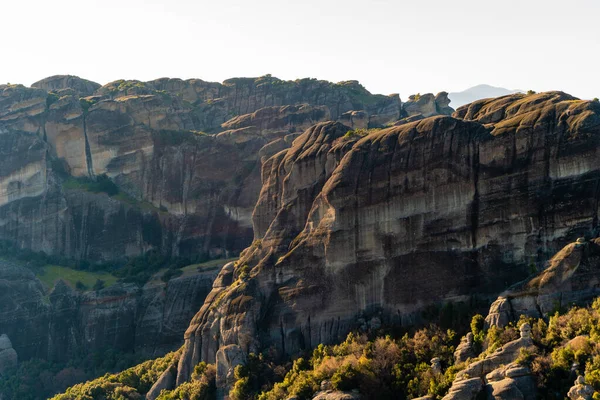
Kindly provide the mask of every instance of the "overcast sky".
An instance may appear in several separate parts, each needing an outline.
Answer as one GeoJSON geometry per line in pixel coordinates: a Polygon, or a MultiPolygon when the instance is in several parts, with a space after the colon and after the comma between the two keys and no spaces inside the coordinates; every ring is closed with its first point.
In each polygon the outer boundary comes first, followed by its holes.
{"type": "Polygon", "coordinates": [[[600,97],[599,63],[600,59],[600,0],[430,0],[426,1],[376,0],[304,0],[300,1],[268,0],[1,0],[0,8],[0,82],[30,84],[44,77],[56,74],[77,75],[103,84],[118,79],[148,80],[163,77],[198,78],[211,81],[222,81],[230,77],[272,75],[284,79],[311,77],[333,81],[356,79],[374,93],[400,93],[403,99],[416,92],[457,91],[482,83],[514,89],[541,91],[559,89],[583,98],[600,97]]]}

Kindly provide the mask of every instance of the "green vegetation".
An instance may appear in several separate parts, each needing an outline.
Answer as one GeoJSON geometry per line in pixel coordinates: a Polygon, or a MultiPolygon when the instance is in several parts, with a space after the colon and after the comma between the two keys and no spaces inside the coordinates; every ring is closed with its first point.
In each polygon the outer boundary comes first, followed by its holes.
{"type": "Polygon", "coordinates": [[[50,92],[47,97],[46,100],[46,108],[49,109],[51,105],[58,101],[59,100],[59,96],[57,94],[50,92]]]}
{"type": "Polygon", "coordinates": [[[183,384],[171,391],[162,390],[157,400],[205,400],[214,399],[216,394],[216,370],[214,365],[202,362],[195,367],[195,368],[191,381],[183,384]]]}
{"type": "Polygon", "coordinates": [[[120,193],[119,187],[105,174],[102,174],[93,179],[85,177],[69,177],[63,184],[64,189],[76,189],[85,190],[94,193],[105,193],[112,197],[120,193]]]}
{"type": "Polygon", "coordinates": [[[173,368],[173,361],[178,354],[174,352],[168,354],[164,357],[154,360],[148,361],[117,374],[106,374],[100,378],[70,387],[65,393],[57,395],[51,399],[56,400],[94,400],[98,399],[115,400],[138,400],[143,398],[142,396],[147,393],[163,372],[168,368],[173,368]]]}
{"type": "Polygon", "coordinates": [[[360,129],[349,130],[344,136],[346,138],[363,137],[375,132],[376,132],[382,129],[378,128],[375,128],[365,129],[358,128],[360,129]]]}
{"type": "Polygon", "coordinates": [[[532,90],[528,90],[527,93],[527,95],[532,95],[537,93],[536,91],[532,90]]]}
{"type": "Polygon", "coordinates": [[[79,101],[80,101],[80,105],[84,113],[85,115],[89,110],[89,109],[97,102],[89,98],[80,98],[79,101]]]}
{"type": "Polygon", "coordinates": [[[232,258],[222,259],[216,259],[207,261],[200,263],[192,264],[182,268],[181,270],[185,276],[192,275],[199,272],[204,272],[208,271],[215,270],[230,262],[236,261],[237,257],[232,258]]]}
{"type": "Polygon", "coordinates": [[[369,339],[367,335],[350,334],[344,342],[335,346],[319,345],[308,358],[298,358],[291,366],[281,381],[273,385],[263,381],[267,378],[282,375],[281,366],[272,367],[265,359],[265,355],[257,356],[252,355],[248,364],[236,372],[236,382],[230,394],[232,399],[245,399],[274,400],[297,396],[299,400],[310,399],[318,391],[322,381],[329,380],[335,389],[343,391],[358,390],[364,399],[405,399],[429,394],[439,399],[447,391],[458,368],[450,367],[453,362],[453,351],[458,338],[453,330],[445,332],[434,326],[416,331],[413,335],[406,334],[397,339],[387,336],[380,336],[369,339]],[[439,357],[443,366],[448,367],[445,374],[437,375],[431,371],[430,360],[435,357],[439,357]]]}
{"type": "Polygon", "coordinates": [[[67,178],[63,183],[63,187],[67,190],[84,190],[93,193],[106,193],[114,199],[128,205],[139,209],[154,212],[168,212],[167,208],[163,206],[157,208],[152,203],[142,200],[136,199],[127,193],[120,190],[118,186],[105,174],[100,175],[93,179],[86,177],[69,177],[61,163],[57,161],[53,167],[60,172],[64,171],[63,176],[67,178]]]}
{"type": "MultiPolygon", "coordinates": [[[[408,399],[427,395],[439,400],[447,393],[457,373],[470,363],[491,354],[505,344],[519,337],[519,327],[527,322],[532,326],[531,334],[537,350],[523,349],[515,362],[528,366],[536,378],[539,398],[554,400],[564,399],[573,382],[573,373],[584,375],[586,382],[600,392],[600,297],[589,307],[574,307],[562,315],[557,312],[548,319],[538,319],[521,316],[519,320],[503,328],[492,327],[486,330],[482,315],[472,316],[470,328],[482,351],[479,357],[458,365],[454,364],[453,353],[459,337],[452,329],[445,331],[433,325],[396,337],[382,333],[372,335],[352,333],[341,344],[329,346],[322,344],[292,362],[276,362],[276,353],[272,348],[260,354],[249,354],[247,363],[236,367],[234,373],[235,381],[228,396],[233,400],[278,400],[294,396],[300,400],[312,399],[323,381],[329,381],[332,388],[342,391],[358,391],[364,399],[408,399]],[[439,359],[440,372],[436,373],[429,364],[434,357],[439,359]]],[[[107,375],[94,381],[75,386],[62,395],[56,396],[55,400],[86,399],[137,399],[148,390],[173,359],[172,354],[162,359],[147,362],[116,375],[107,375]]],[[[215,370],[213,365],[200,363],[196,368],[191,381],[172,391],[162,391],[159,400],[182,400],[213,399],[215,394],[215,370]]]]}
{"type": "MultiPolygon", "coordinates": [[[[58,393],[65,391],[69,387],[81,382],[101,376],[111,371],[122,371],[144,360],[132,353],[117,352],[112,349],[104,349],[84,356],[74,356],[66,363],[52,363],[39,359],[32,359],[24,361],[20,361],[18,367],[5,371],[0,376],[0,392],[8,399],[31,400],[47,399],[58,393]]],[[[89,394],[71,398],[84,399],[101,398],[92,396],[89,394]]],[[[152,377],[148,376],[145,381],[150,381],[154,380],[155,373],[152,377]]],[[[134,368],[139,370],[148,362],[134,368]]],[[[165,358],[171,359],[173,355],[169,354],[165,358]]],[[[156,365],[159,370],[162,366],[157,363],[156,365]]],[[[62,397],[68,399],[72,397],[62,397]]],[[[152,361],[148,363],[156,363],[152,361]]]]}
{"type": "Polygon", "coordinates": [[[483,316],[475,315],[471,321],[471,331],[481,355],[476,359],[460,365],[454,365],[452,354],[457,340],[453,331],[444,332],[434,326],[394,339],[388,336],[369,339],[364,335],[350,334],[344,343],[336,346],[319,345],[308,359],[300,358],[295,361],[282,380],[266,391],[262,376],[270,376],[262,369],[253,370],[252,364],[245,370],[236,371],[237,382],[230,394],[235,399],[247,399],[272,400],[296,396],[300,399],[310,399],[319,388],[321,381],[329,380],[333,388],[344,391],[358,390],[364,399],[407,399],[427,395],[439,400],[446,394],[456,374],[471,362],[491,354],[505,344],[518,338],[521,324],[528,323],[532,326],[532,337],[537,350],[523,349],[515,361],[530,368],[537,381],[539,398],[554,400],[562,400],[572,385],[574,372],[585,376],[586,383],[592,385],[596,391],[600,391],[600,297],[589,307],[574,307],[562,315],[557,312],[546,320],[521,316],[519,320],[503,328],[493,327],[485,330],[483,316]],[[439,357],[442,368],[442,374],[434,374],[428,362],[434,357],[439,357]]]}
{"type": "Polygon", "coordinates": [[[596,102],[600,102],[600,99],[597,97],[596,97],[591,101],[596,102]]]}
{"type": "Polygon", "coordinates": [[[165,145],[170,146],[179,146],[187,142],[192,143],[200,137],[212,137],[201,131],[183,130],[182,131],[176,130],[160,130],[160,131],[153,133],[160,142],[165,145]]]}
{"type": "MultiPolygon", "coordinates": [[[[100,378],[70,387],[66,392],[55,396],[51,400],[94,400],[98,399],[115,400],[141,400],[165,370],[170,369],[172,373],[176,373],[176,358],[179,352],[174,352],[155,360],[148,361],[117,374],[106,374],[100,378]]],[[[207,400],[215,398],[216,390],[215,378],[216,372],[214,365],[202,362],[195,367],[191,382],[185,383],[172,391],[163,390],[158,397],[159,400],[175,400],[179,399],[186,400],[207,400]]]]}
{"type": "Polygon", "coordinates": [[[56,265],[48,265],[37,269],[36,270],[36,276],[44,283],[47,288],[53,288],[56,282],[61,279],[71,286],[80,290],[85,290],[92,287],[96,290],[95,286],[98,280],[103,281],[105,286],[110,286],[117,282],[117,277],[105,272],[96,272],[74,269],[56,265]]]}
{"type": "Polygon", "coordinates": [[[117,281],[143,285],[158,273],[158,279],[171,269],[167,275],[173,277],[182,275],[189,276],[201,271],[206,271],[217,268],[236,259],[209,259],[208,255],[200,253],[193,257],[174,257],[163,254],[156,250],[152,250],[140,256],[127,258],[116,261],[93,264],[85,260],[76,260],[56,255],[48,255],[44,253],[20,248],[10,241],[0,240],[0,258],[6,260],[15,262],[34,271],[47,287],[52,288],[57,279],[63,279],[71,286],[81,290],[85,288],[96,290],[101,287],[97,280],[104,281],[104,287],[110,286],[117,281]],[[182,270],[181,274],[173,270],[182,270]],[[81,284],[77,285],[78,280],[81,284]]]}

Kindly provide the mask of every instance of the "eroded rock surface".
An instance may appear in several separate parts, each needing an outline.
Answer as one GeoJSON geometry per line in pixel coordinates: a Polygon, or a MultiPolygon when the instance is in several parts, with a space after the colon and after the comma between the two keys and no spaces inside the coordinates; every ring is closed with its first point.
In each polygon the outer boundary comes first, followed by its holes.
{"type": "Polygon", "coordinates": [[[297,137],[290,149],[279,152],[263,163],[261,193],[253,214],[255,243],[244,251],[229,286],[215,288],[186,331],[186,345],[179,364],[178,383],[188,379],[194,364],[202,360],[212,361],[220,347],[238,344],[245,352],[256,351],[272,346],[284,354],[339,340],[361,319],[366,320],[372,311],[381,312],[384,323],[413,324],[424,304],[496,294],[530,274],[531,264],[540,265],[569,242],[597,228],[597,193],[590,183],[600,180],[600,172],[596,160],[600,145],[600,105],[575,99],[559,91],[530,95],[518,95],[482,101],[457,110],[453,117],[437,116],[375,132],[357,141],[340,135],[344,129],[333,124],[320,124],[297,137]],[[242,278],[240,267],[250,269],[242,278]]]}
{"type": "Polygon", "coordinates": [[[7,370],[16,367],[18,362],[18,357],[17,353],[12,346],[12,344],[9,338],[6,334],[0,335],[0,376],[7,370]]]}
{"type": "Polygon", "coordinates": [[[291,145],[295,134],[318,122],[339,118],[349,112],[360,126],[380,126],[395,122],[403,112],[399,95],[372,95],[355,80],[336,84],[311,79],[284,81],[271,77],[230,79],[221,84],[198,80],[160,79],[149,82],[119,80],[102,86],[78,77],[64,75],[46,78],[27,88],[21,85],[0,85],[0,193],[0,239],[8,240],[23,248],[94,262],[139,255],[151,249],[175,256],[208,255],[212,257],[238,253],[252,242],[252,211],[261,189],[260,174],[262,161],[291,145]],[[124,193],[109,199],[101,194],[86,193],[72,178],[94,178],[105,173],[124,193]]]}
{"type": "Polygon", "coordinates": [[[74,290],[60,280],[46,298],[46,290],[32,272],[24,268],[0,261],[0,332],[7,334],[20,358],[25,360],[34,357],[63,363],[83,353],[102,352],[109,348],[118,351],[129,352],[134,351],[152,356],[161,355],[181,345],[182,336],[194,314],[194,309],[200,306],[209,292],[218,270],[177,278],[165,283],[151,282],[142,288],[129,284],[118,284],[100,291],[82,293],[74,290]]]}
{"type": "Polygon", "coordinates": [[[500,295],[492,305],[486,318],[486,325],[504,327],[510,322],[516,320],[521,314],[539,318],[546,316],[554,312],[555,308],[575,304],[584,304],[597,297],[600,292],[600,239],[592,239],[588,241],[580,239],[567,245],[549,260],[546,269],[531,278],[512,287],[500,295]]]}

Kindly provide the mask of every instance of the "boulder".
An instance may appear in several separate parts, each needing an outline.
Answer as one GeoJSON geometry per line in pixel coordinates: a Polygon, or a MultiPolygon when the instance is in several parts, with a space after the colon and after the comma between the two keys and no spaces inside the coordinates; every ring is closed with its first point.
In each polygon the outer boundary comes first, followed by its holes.
{"type": "Polygon", "coordinates": [[[246,364],[246,353],[237,345],[229,345],[220,348],[216,355],[216,374],[217,386],[227,388],[233,385],[235,381],[234,371],[236,366],[246,364]]]}
{"type": "Polygon", "coordinates": [[[585,384],[585,380],[583,376],[578,376],[574,383],[574,387],[571,387],[568,393],[568,398],[571,400],[591,400],[594,393],[595,392],[592,386],[585,384]]]}
{"type": "Polygon", "coordinates": [[[536,387],[536,382],[535,378],[528,367],[513,363],[497,368],[497,369],[486,375],[487,387],[487,395],[488,399],[503,400],[535,400],[537,392],[536,387]]]}
{"type": "Polygon", "coordinates": [[[476,400],[478,395],[484,389],[484,384],[481,378],[470,378],[454,382],[449,391],[447,395],[443,397],[443,400],[476,400]]]}
{"type": "Polygon", "coordinates": [[[177,360],[175,360],[160,376],[145,396],[146,400],[155,400],[160,394],[162,390],[171,390],[175,387],[177,374],[177,360]]]}
{"type": "Polygon", "coordinates": [[[473,334],[470,332],[461,339],[461,340],[454,353],[455,364],[458,364],[467,361],[468,359],[476,357],[477,355],[475,351],[473,342],[474,338],[473,334]]]}
{"type": "Polygon", "coordinates": [[[312,400],[360,400],[361,396],[357,393],[353,392],[346,392],[331,390],[327,391],[321,391],[315,394],[312,400]]]}

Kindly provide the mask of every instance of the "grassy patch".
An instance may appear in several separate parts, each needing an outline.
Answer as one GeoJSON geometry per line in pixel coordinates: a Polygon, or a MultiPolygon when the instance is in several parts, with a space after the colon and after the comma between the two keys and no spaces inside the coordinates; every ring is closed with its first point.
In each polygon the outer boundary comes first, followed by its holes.
{"type": "Polygon", "coordinates": [[[110,196],[114,196],[120,193],[118,186],[106,175],[105,174],[97,176],[95,180],[85,177],[81,177],[77,178],[73,177],[69,177],[66,181],[62,182],[65,189],[76,190],[85,190],[94,193],[106,193],[110,196]]]}
{"type": "MultiPolygon", "coordinates": [[[[236,261],[239,258],[235,258],[221,259],[217,259],[208,261],[201,263],[192,264],[176,270],[182,272],[172,276],[172,278],[181,277],[185,277],[192,276],[199,273],[206,272],[218,269],[230,262],[236,261]]],[[[160,282],[167,273],[169,278],[169,271],[173,271],[173,268],[165,268],[160,270],[152,277],[151,282],[160,282]]]]}
{"type": "Polygon", "coordinates": [[[208,261],[203,263],[193,264],[182,268],[183,274],[190,273],[203,272],[208,271],[219,268],[226,264],[235,261],[239,258],[235,257],[236,258],[222,259],[217,259],[208,261]]]}
{"type": "Polygon", "coordinates": [[[74,288],[78,287],[77,282],[81,282],[90,291],[98,280],[104,281],[105,283],[104,287],[111,286],[117,282],[117,278],[109,273],[103,272],[94,272],[78,270],[56,265],[48,265],[36,271],[36,275],[49,289],[53,288],[56,282],[61,279],[74,288]]]}

